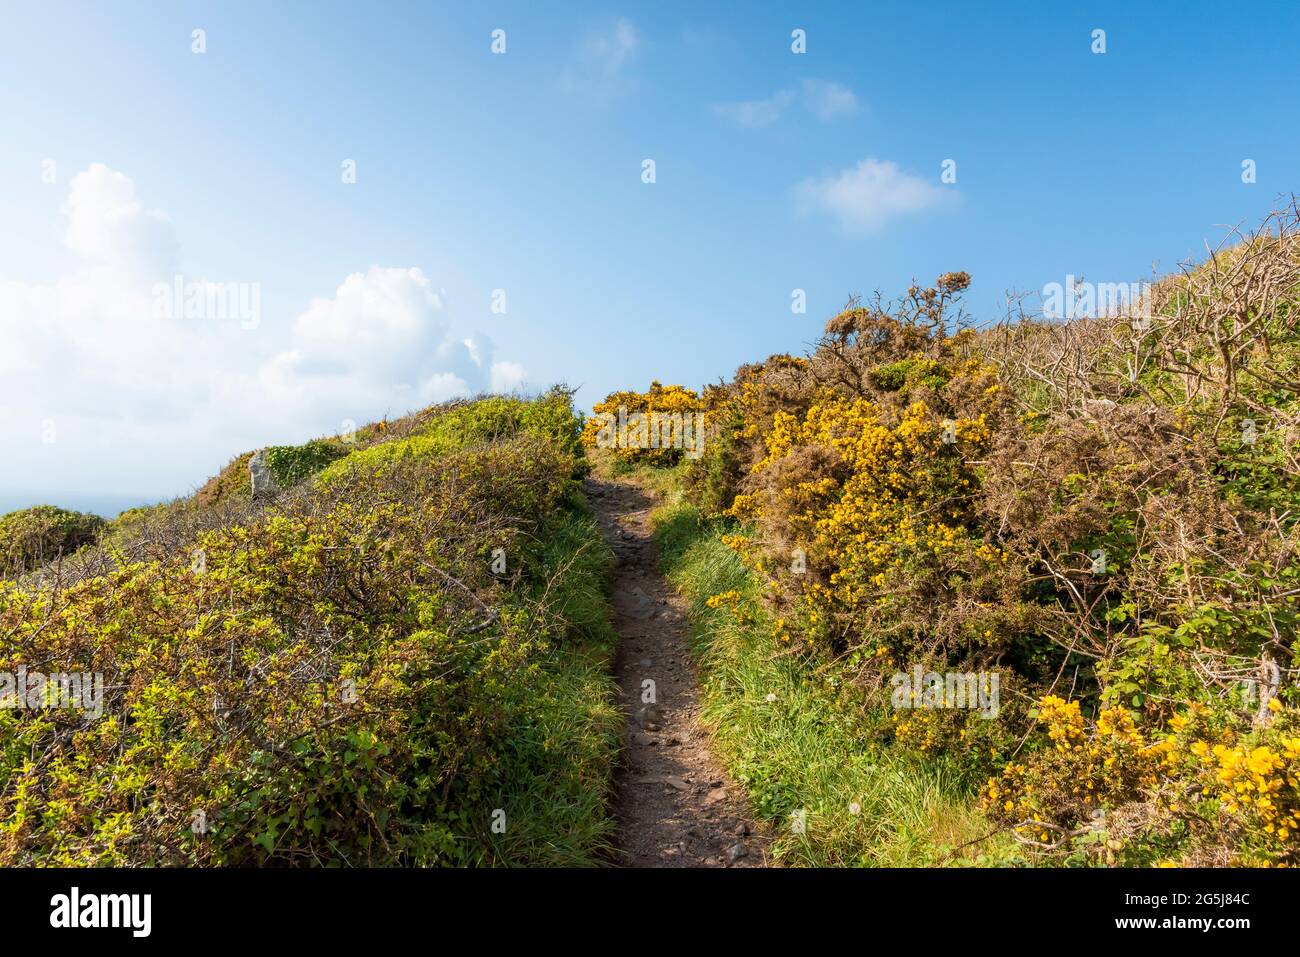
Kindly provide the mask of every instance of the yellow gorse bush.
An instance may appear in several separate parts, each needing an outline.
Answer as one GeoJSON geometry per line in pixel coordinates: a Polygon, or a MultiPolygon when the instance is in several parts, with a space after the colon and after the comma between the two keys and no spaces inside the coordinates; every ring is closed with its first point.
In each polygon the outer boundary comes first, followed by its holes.
{"type": "MultiPolygon", "coordinates": [[[[1142,730],[1131,711],[1122,707],[1105,708],[1089,728],[1078,702],[1047,695],[1039,702],[1038,717],[1052,746],[1007,764],[981,791],[982,806],[992,817],[1013,826],[1034,841],[1046,832],[1049,845],[1063,833],[1106,829],[1106,813],[1124,809],[1134,822],[1134,836],[1148,837],[1174,833],[1231,836],[1235,849],[1225,863],[1280,866],[1296,865],[1300,827],[1300,738],[1284,730],[1298,720],[1292,710],[1275,706],[1281,725],[1242,737],[1228,727],[1211,722],[1212,713],[1202,705],[1174,717],[1164,729],[1142,730]]],[[[1111,855],[1124,845],[1119,834],[1106,846],[1111,855]]]]}
{"type": "MultiPolygon", "coordinates": [[[[1294,865],[1300,862],[1297,845],[1300,834],[1300,738],[1292,729],[1248,735],[1244,740],[1230,733],[1219,736],[1227,740],[1213,740],[1200,736],[1199,729],[1184,720],[1169,742],[1167,763],[1172,773],[1192,774],[1200,783],[1201,809],[1210,808],[1213,818],[1229,830],[1243,834],[1242,862],[1269,865],[1294,865]]],[[[1191,813],[1198,805],[1195,800],[1181,803],[1171,801],[1171,812],[1191,813]]],[[[1285,728],[1294,729],[1296,722],[1289,709],[1280,709],[1285,728]]]]}
{"type": "MultiPolygon", "coordinates": [[[[624,443],[621,436],[614,444],[601,442],[602,416],[613,417],[617,422],[620,414],[631,416],[638,413],[647,415],[690,416],[706,412],[699,393],[680,385],[664,386],[654,380],[647,392],[619,391],[610,394],[593,406],[594,416],[585,420],[580,443],[589,450],[605,447],[618,458],[627,461],[641,461],[659,464],[670,464],[683,458],[683,449],[676,447],[655,447],[643,446],[635,442],[624,443]]],[[[688,427],[695,428],[692,421],[688,427]]]]}
{"type": "MultiPolygon", "coordinates": [[[[801,414],[776,410],[762,438],[763,455],[750,467],[749,491],[734,496],[729,515],[771,531],[787,543],[784,553],[803,552],[811,573],[786,574],[772,555],[742,545],[739,537],[726,538],[754,568],[780,579],[792,604],[791,616],[805,626],[805,635],[831,629],[837,619],[861,623],[878,618],[876,608],[906,582],[930,585],[937,578],[955,571],[972,578],[976,567],[1005,566],[1007,554],[994,545],[974,539],[969,528],[972,498],[980,483],[976,462],[987,452],[993,437],[989,419],[996,406],[967,415],[946,416],[923,398],[899,405],[822,389],[801,414]]],[[[945,382],[978,383],[968,391],[983,397],[994,378],[991,368],[974,361],[915,357],[910,362],[908,375],[945,382]]],[[[972,623],[965,630],[974,641],[995,640],[994,627],[972,623]]],[[[747,382],[742,402],[757,402],[758,386],[747,382]]]]}
{"type": "Polygon", "coordinates": [[[994,818],[1012,826],[1019,837],[1050,848],[1062,842],[1062,835],[1104,820],[1104,812],[1132,801],[1156,786],[1163,748],[1140,735],[1130,713],[1119,707],[1104,710],[1090,730],[1080,710],[1080,703],[1049,694],[1039,701],[1038,716],[1052,747],[1028,753],[1024,759],[1009,762],[998,775],[988,780],[981,794],[983,808],[994,818]]]}

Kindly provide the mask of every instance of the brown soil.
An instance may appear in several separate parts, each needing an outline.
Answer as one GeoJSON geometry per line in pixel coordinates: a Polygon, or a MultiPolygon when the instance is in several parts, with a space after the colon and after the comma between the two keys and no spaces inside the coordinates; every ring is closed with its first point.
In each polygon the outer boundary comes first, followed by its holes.
{"type": "Polygon", "coordinates": [[[616,801],[618,864],[634,867],[751,867],[768,865],[767,841],[748,813],[743,791],[730,781],[712,752],[707,731],[699,725],[696,672],[687,642],[688,623],[683,602],[661,574],[647,516],[654,503],[648,492],[628,482],[588,478],[584,485],[604,533],[619,559],[612,591],[616,628],[621,638],[614,668],[629,721],[616,801]],[[654,702],[646,703],[646,681],[653,682],[654,702]]]}

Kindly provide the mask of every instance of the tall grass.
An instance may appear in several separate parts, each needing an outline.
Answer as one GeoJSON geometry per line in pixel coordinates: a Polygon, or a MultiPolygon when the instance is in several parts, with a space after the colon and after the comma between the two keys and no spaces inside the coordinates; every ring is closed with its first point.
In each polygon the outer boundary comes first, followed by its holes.
{"type": "Polygon", "coordinates": [[[539,547],[543,578],[558,583],[548,598],[548,611],[560,615],[567,640],[559,643],[520,693],[509,741],[503,743],[509,770],[499,793],[500,807],[507,815],[505,832],[491,835],[491,863],[508,866],[593,866],[605,860],[612,849],[613,818],[610,812],[615,759],[621,744],[623,716],[618,706],[618,690],[609,672],[616,640],[604,587],[615,558],[586,506],[561,514],[551,525],[539,547]]]}

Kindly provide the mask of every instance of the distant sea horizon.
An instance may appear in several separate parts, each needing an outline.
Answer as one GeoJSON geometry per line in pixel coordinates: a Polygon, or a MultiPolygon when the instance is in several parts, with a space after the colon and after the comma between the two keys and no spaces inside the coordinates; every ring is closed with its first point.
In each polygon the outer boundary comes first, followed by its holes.
{"type": "Polygon", "coordinates": [[[40,505],[51,505],[74,511],[94,513],[106,519],[113,519],[126,509],[168,501],[186,493],[182,492],[173,494],[153,493],[136,494],[112,492],[88,492],[10,489],[0,489],[0,515],[40,505]]]}

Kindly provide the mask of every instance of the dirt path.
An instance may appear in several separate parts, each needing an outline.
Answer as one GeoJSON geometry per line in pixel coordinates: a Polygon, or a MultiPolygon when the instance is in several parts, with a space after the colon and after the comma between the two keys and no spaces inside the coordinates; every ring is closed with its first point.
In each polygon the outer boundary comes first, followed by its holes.
{"type": "Polygon", "coordinates": [[[767,865],[767,842],[747,812],[743,792],[729,780],[711,752],[707,733],[698,726],[697,679],[687,642],[688,623],[683,602],[660,573],[647,515],[654,504],[649,494],[633,484],[588,478],[583,484],[605,535],[619,559],[612,594],[620,642],[615,669],[629,721],[616,804],[620,864],[635,867],[750,867],[767,865]],[[645,701],[652,686],[654,702],[645,701]]]}

